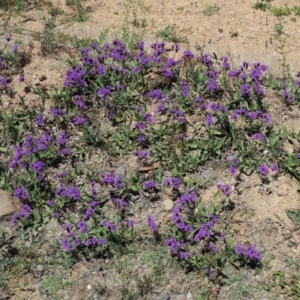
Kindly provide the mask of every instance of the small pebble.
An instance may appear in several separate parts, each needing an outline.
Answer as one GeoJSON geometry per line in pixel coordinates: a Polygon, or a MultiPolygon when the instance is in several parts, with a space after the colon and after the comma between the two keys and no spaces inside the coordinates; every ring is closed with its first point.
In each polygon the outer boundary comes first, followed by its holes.
{"type": "Polygon", "coordinates": [[[37,265],[36,267],[36,271],[39,272],[43,272],[44,270],[44,266],[42,265],[37,265]]]}

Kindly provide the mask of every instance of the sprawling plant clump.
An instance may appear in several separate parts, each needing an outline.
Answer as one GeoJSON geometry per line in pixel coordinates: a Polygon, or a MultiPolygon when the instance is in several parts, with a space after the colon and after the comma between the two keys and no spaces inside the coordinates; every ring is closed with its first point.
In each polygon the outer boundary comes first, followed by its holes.
{"type": "MultiPolygon", "coordinates": [[[[66,233],[61,240],[62,248],[75,254],[81,252],[87,257],[113,255],[117,250],[134,242],[142,243],[145,236],[170,249],[170,255],[179,260],[187,270],[198,269],[208,274],[213,279],[221,277],[223,267],[228,263],[261,267],[262,254],[252,245],[234,244],[221,217],[234,205],[231,199],[234,187],[225,182],[217,184],[222,200],[206,208],[201,201],[201,191],[203,187],[196,175],[212,161],[217,160],[228,169],[228,176],[238,177],[243,173],[258,172],[263,182],[271,182],[280,172],[287,171],[299,179],[300,154],[290,154],[282,146],[286,140],[299,140],[299,136],[282,129],[274,129],[271,116],[264,101],[264,83],[268,68],[264,64],[244,62],[236,70],[231,67],[228,57],[217,58],[208,54],[195,55],[187,50],[179,61],[168,57],[169,51],[180,52],[179,45],[174,44],[172,49],[166,49],[166,43],[153,43],[147,51],[142,40],[130,51],[119,39],[101,46],[95,42],[82,49],[79,61],[71,61],[61,89],[52,91],[53,107],[47,112],[42,104],[40,112],[30,111],[22,120],[22,128],[16,133],[18,112],[13,115],[0,114],[4,132],[15,132],[6,142],[14,143],[8,171],[2,184],[11,190],[24,204],[22,210],[12,217],[11,223],[38,226],[53,217],[58,219],[66,233]],[[136,218],[133,212],[137,198],[142,197],[147,200],[145,204],[161,201],[166,192],[174,204],[168,225],[160,224],[154,215],[145,214],[142,219],[136,218]],[[80,166],[96,153],[100,153],[114,163],[126,155],[135,157],[137,169],[129,174],[120,174],[112,164],[99,171],[96,165],[91,170],[80,166]]],[[[289,86],[282,87],[282,96],[288,106],[300,101],[299,84],[297,80],[289,86]]],[[[4,92],[10,86],[4,77],[0,77],[1,88],[4,92]]],[[[8,70],[7,54],[0,64],[1,70],[8,70]]],[[[16,44],[12,49],[12,56],[19,52],[16,44]]],[[[22,74],[18,80],[27,82],[22,74]]],[[[44,101],[49,95],[44,94],[44,101]]]]}

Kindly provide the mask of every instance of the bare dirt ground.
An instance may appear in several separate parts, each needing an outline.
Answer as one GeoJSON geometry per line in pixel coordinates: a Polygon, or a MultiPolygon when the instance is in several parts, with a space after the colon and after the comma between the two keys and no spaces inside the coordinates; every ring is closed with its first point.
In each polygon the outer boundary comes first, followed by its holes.
{"type": "MultiPolygon", "coordinates": [[[[101,32],[109,28],[108,38],[129,28],[141,32],[145,29],[144,40],[148,43],[162,40],[157,33],[170,26],[174,28],[180,43],[185,43],[185,47],[194,52],[215,53],[219,56],[228,55],[233,63],[237,66],[244,60],[251,62],[264,62],[274,74],[282,74],[282,56],[275,50],[279,43],[274,37],[275,32],[274,27],[279,21],[272,13],[253,9],[256,0],[212,1],[208,0],[198,1],[170,0],[152,1],[144,0],[114,1],[90,0],[81,2],[86,20],[82,22],[75,21],[79,14],[62,0],[54,0],[51,6],[30,4],[27,9],[11,15],[7,28],[0,27],[0,32],[4,37],[9,33],[23,42],[23,47],[27,47],[31,41],[33,46],[31,63],[24,68],[25,79],[32,85],[42,84],[48,89],[61,86],[65,71],[68,67],[67,60],[74,56],[71,52],[45,56],[41,54],[41,38],[45,29],[55,19],[54,31],[70,36],[75,35],[80,39],[89,38],[98,39],[101,32]],[[209,5],[216,5],[220,10],[210,16],[203,13],[209,5]],[[43,75],[47,80],[40,80],[43,75]],[[37,36],[34,32],[42,33],[37,36]]],[[[288,216],[286,211],[300,208],[299,198],[296,181],[287,175],[281,176],[276,180],[271,181],[268,186],[262,185],[258,174],[241,177],[238,182],[228,182],[237,186],[232,199],[237,206],[231,216],[232,222],[231,232],[235,235],[237,242],[254,244],[269,255],[265,263],[270,268],[258,276],[254,273],[241,275],[234,283],[221,289],[217,299],[294,299],[286,295],[277,287],[270,292],[267,287],[272,286],[272,274],[284,270],[287,281],[291,275],[287,266],[287,261],[299,258],[300,252],[299,230],[288,216]],[[249,287],[241,284],[245,281],[251,283],[251,292],[249,287]]],[[[69,270],[63,266],[58,266],[56,270],[37,270],[24,276],[10,279],[11,294],[0,295],[0,299],[58,299],[54,294],[46,293],[43,284],[55,276],[59,282],[68,282],[81,277],[73,287],[66,284],[61,295],[61,299],[123,299],[125,291],[121,288],[124,284],[124,273],[118,273],[117,268],[122,264],[128,264],[128,286],[136,286],[136,282],[130,280],[130,274],[147,274],[148,268],[145,257],[136,257],[127,257],[128,261],[124,261],[122,257],[109,269],[104,268],[109,261],[78,263],[69,270]]],[[[199,283],[192,277],[180,282],[183,271],[175,268],[168,270],[167,263],[164,276],[166,282],[159,288],[152,292],[153,296],[144,299],[163,299],[164,295],[169,293],[172,299],[204,299],[196,293],[199,283]]],[[[282,18],[283,29],[289,36],[286,41],[284,50],[287,54],[287,62],[293,75],[300,70],[299,50],[300,46],[300,17],[292,20],[293,15],[282,18]]],[[[281,101],[270,90],[266,100],[270,103],[272,118],[277,118],[278,122],[298,132],[300,127],[300,118],[291,117],[287,110],[282,109],[281,101]]],[[[62,234],[60,226],[54,220],[39,230],[45,234],[40,246],[34,249],[35,255],[46,259],[55,258],[55,254],[43,240],[52,242],[62,234]]],[[[216,193],[215,183],[229,180],[227,173],[221,168],[213,168],[209,170],[212,182],[203,192],[203,203],[210,201],[216,193]]],[[[31,92],[24,92],[25,83],[18,83],[13,77],[14,87],[20,96],[24,96],[32,107],[38,107],[40,99],[31,92]]],[[[19,105],[17,98],[13,103],[8,96],[4,96],[3,108],[13,109],[19,105]]],[[[299,4],[298,0],[283,1],[275,0],[272,5],[280,7],[286,4],[290,6],[299,4]]],[[[161,223],[168,215],[161,207],[150,208],[151,213],[162,216],[161,223]]],[[[1,229],[13,235],[18,235],[4,220],[1,224],[1,229]]],[[[38,232],[26,246],[30,252],[38,236],[38,232]]],[[[7,22],[8,14],[1,12],[0,24],[7,22]]],[[[132,167],[128,159],[119,163],[128,168],[132,167]]],[[[204,278],[200,286],[205,287],[207,283],[204,278]]],[[[71,43],[68,39],[60,43],[71,43]]],[[[290,152],[297,151],[291,146],[290,152]]]]}

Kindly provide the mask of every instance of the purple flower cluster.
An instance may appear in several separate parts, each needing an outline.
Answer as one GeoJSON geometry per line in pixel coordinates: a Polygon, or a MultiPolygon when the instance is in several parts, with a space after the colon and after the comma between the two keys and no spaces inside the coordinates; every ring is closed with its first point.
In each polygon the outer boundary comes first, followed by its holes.
{"type": "Polygon", "coordinates": [[[50,112],[53,117],[60,117],[64,118],[66,117],[66,113],[60,108],[52,108],[51,107],[50,112]]]}
{"type": "Polygon", "coordinates": [[[269,170],[267,166],[268,165],[266,165],[262,163],[262,165],[261,163],[258,170],[259,172],[260,173],[265,176],[268,176],[269,172],[269,170]]]}
{"type": "Polygon", "coordinates": [[[199,242],[200,240],[206,238],[204,237],[209,237],[211,235],[211,231],[214,225],[215,224],[211,221],[209,221],[209,222],[201,224],[201,225],[198,231],[195,235],[193,240],[196,242],[199,242]]]}
{"type": "Polygon", "coordinates": [[[75,116],[74,118],[73,116],[72,123],[75,125],[86,125],[88,124],[88,120],[87,122],[86,118],[79,116],[75,116]]]}
{"type": "Polygon", "coordinates": [[[183,249],[186,247],[186,244],[177,240],[173,237],[165,240],[165,245],[170,247],[171,253],[181,259],[189,259],[192,255],[183,249]]]}
{"type": "Polygon", "coordinates": [[[242,108],[235,110],[231,115],[231,119],[234,120],[236,120],[239,115],[243,115],[244,116],[248,119],[250,120],[254,120],[258,119],[261,114],[262,116],[262,112],[261,111],[257,111],[249,112],[245,109],[243,108],[242,108]]]}
{"type": "Polygon", "coordinates": [[[169,185],[172,184],[173,188],[173,189],[178,190],[181,184],[181,182],[180,178],[175,177],[169,177],[171,178],[166,178],[163,180],[163,184],[165,185],[169,185]]]}
{"type": "Polygon", "coordinates": [[[243,244],[237,244],[235,248],[235,252],[237,255],[246,257],[250,259],[251,260],[256,261],[260,261],[262,257],[260,252],[253,246],[251,245],[246,248],[241,245],[243,244]]]}
{"type": "Polygon", "coordinates": [[[23,218],[25,218],[30,214],[32,210],[28,204],[24,204],[21,211],[13,214],[12,218],[11,219],[10,224],[13,225],[19,220],[23,218]]]}
{"type": "Polygon", "coordinates": [[[76,86],[82,87],[86,85],[86,83],[84,79],[84,77],[87,71],[83,67],[83,66],[79,64],[73,69],[71,69],[67,70],[66,74],[66,78],[63,83],[64,88],[65,87],[68,87],[74,85],[78,85],[76,86]]]}
{"type": "Polygon", "coordinates": [[[39,113],[37,117],[37,125],[40,127],[44,125],[45,121],[45,117],[43,113],[39,113]]]}
{"type": "Polygon", "coordinates": [[[229,169],[229,171],[232,176],[236,175],[237,171],[238,163],[239,165],[239,160],[238,158],[234,158],[231,163],[229,169]]]}
{"type": "Polygon", "coordinates": [[[154,181],[147,181],[143,183],[144,188],[147,189],[152,189],[156,187],[157,185],[158,184],[154,181]]]}
{"type": "Polygon", "coordinates": [[[41,161],[37,161],[32,163],[31,162],[31,167],[34,172],[37,173],[38,177],[38,180],[41,181],[44,179],[45,175],[41,172],[44,167],[45,167],[45,163],[41,161]]]}
{"type": "Polygon", "coordinates": [[[179,123],[183,124],[185,123],[185,119],[184,115],[182,111],[177,109],[171,109],[170,112],[173,113],[176,117],[179,123]]]}
{"type": "Polygon", "coordinates": [[[149,228],[153,231],[157,231],[158,229],[158,227],[154,220],[152,216],[148,215],[147,217],[147,221],[149,228]]]}
{"type": "Polygon", "coordinates": [[[221,59],[223,68],[227,71],[230,70],[229,58],[225,56],[224,56],[219,59],[221,59]]]}
{"type": "Polygon", "coordinates": [[[55,191],[55,194],[63,198],[68,197],[72,200],[75,201],[76,201],[80,200],[81,196],[80,190],[77,187],[73,186],[69,186],[68,188],[63,184],[61,183],[59,188],[55,191]]]}
{"type": "Polygon", "coordinates": [[[252,135],[251,139],[255,140],[264,141],[266,137],[265,134],[261,133],[257,133],[253,135],[252,135]]]}
{"type": "Polygon", "coordinates": [[[208,80],[207,82],[208,86],[207,88],[210,93],[211,93],[215,92],[218,88],[218,81],[219,75],[218,77],[218,72],[214,70],[210,70],[206,72],[207,77],[208,75],[208,80]]]}
{"type": "Polygon", "coordinates": [[[96,246],[94,245],[104,246],[106,244],[106,240],[103,238],[91,237],[93,238],[89,238],[85,240],[85,245],[88,246],[96,246]]]}
{"type": "Polygon", "coordinates": [[[217,187],[225,196],[229,197],[232,193],[232,187],[230,185],[226,184],[223,184],[219,183],[218,182],[217,187]]]}
{"type": "Polygon", "coordinates": [[[197,196],[195,191],[190,192],[192,193],[186,193],[181,195],[178,202],[177,206],[173,209],[172,214],[172,220],[175,224],[178,229],[181,230],[182,230],[188,233],[193,231],[194,230],[193,226],[184,222],[180,214],[182,211],[184,207],[184,205],[192,203],[196,201],[197,196]]]}
{"type": "Polygon", "coordinates": [[[106,185],[110,185],[114,187],[114,189],[119,190],[122,186],[123,177],[121,175],[117,175],[113,172],[109,173],[100,173],[99,176],[101,180],[102,183],[106,185]]]}
{"type": "Polygon", "coordinates": [[[14,192],[13,196],[19,198],[23,200],[27,200],[29,197],[29,195],[26,188],[22,187],[18,187],[20,188],[17,188],[14,192]]]}
{"type": "Polygon", "coordinates": [[[117,231],[118,227],[115,223],[111,223],[107,220],[103,220],[101,223],[102,226],[113,232],[117,231]]]}
{"type": "Polygon", "coordinates": [[[86,210],[85,214],[84,219],[87,220],[92,216],[95,210],[95,207],[101,203],[98,201],[94,201],[90,202],[90,203],[87,209],[86,210]]]}
{"type": "Polygon", "coordinates": [[[113,198],[111,199],[114,204],[118,207],[126,207],[128,206],[128,202],[125,201],[119,198],[113,198]]]}
{"type": "Polygon", "coordinates": [[[181,85],[182,96],[186,98],[189,96],[189,86],[187,82],[184,81],[180,83],[181,85]]]}
{"type": "Polygon", "coordinates": [[[294,101],[294,98],[289,91],[288,91],[286,86],[283,86],[282,91],[283,89],[282,94],[283,97],[289,105],[290,104],[294,101]]]}
{"type": "Polygon", "coordinates": [[[68,236],[63,238],[61,241],[61,246],[65,249],[63,250],[69,251],[73,250],[80,245],[81,245],[81,240],[77,237],[77,233],[74,231],[72,232],[70,232],[68,236]]]}
{"type": "Polygon", "coordinates": [[[89,228],[88,227],[87,223],[84,221],[80,221],[77,226],[78,230],[79,229],[82,234],[86,234],[87,233],[89,228]]]}
{"type": "Polygon", "coordinates": [[[141,159],[145,158],[149,156],[149,152],[144,150],[137,150],[133,152],[136,156],[138,156],[139,159],[141,159]]]}

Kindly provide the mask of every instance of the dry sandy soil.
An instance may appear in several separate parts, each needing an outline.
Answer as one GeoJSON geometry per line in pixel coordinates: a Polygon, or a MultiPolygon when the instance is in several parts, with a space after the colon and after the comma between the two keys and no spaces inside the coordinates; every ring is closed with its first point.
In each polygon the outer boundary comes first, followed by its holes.
{"type": "MultiPolygon", "coordinates": [[[[118,1],[90,0],[82,2],[86,22],[73,21],[77,13],[62,0],[54,0],[51,8],[46,5],[38,6],[33,3],[17,13],[13,13],[6,29],[1,26],[0,31],[4,37],[9,33],[23,41],[23,47],[27,47],[31,40],[34,46],[32,62],[24,68],[24,75],[34,86],[44,74],[47,79],[42,83],[48,88],[61,85],[67,65],[67,59],[73,55],[64,53],[56,57],[49,55],[45,57],[41,55],[41,44],[34,32],[42,33],[52,20],[55,7],[61,12],[56,17],[54,31],[70,35],[75,35],[79,38],[89,38],[98,39],[100,32],[109,28],[108,38],[128,27],[139,32],[145,29],[144,40],[148,43],[162,39],[156,34],[168,26],[174,26],[177,34],[191,51],[215,52],[218,56],[227,55],[236,66],[244,60],[251,62],[261,61],[269,66],[271,73],[282,74],[281,56],[275,51],[279,43],[274,37],[274,27],[279,20],[269,12],[259,11],[252,8],[257,0],[208,1],[163,0],[159,1],[138,0],[118,1]],[[203,14],[208,5],[215,5],[220,8],[218,12],[210,16],[203,14]],[[129,23],[135,19],[137,23],[134,27],[129,23]],[[14,28],[23,29],[22,33],[16,32],[14,28]]],[[[227,182],[238,185],[233,197],[237,207],[232,215],[232,231],[236,237],[236,242],[249,242],[256,245],[264,252],[269,253],[269,270],[261,275],[260,281],[268,280],[273,272],[284,270],[288,273],[286,266],[286,258],[290,256],[295,260],[300,254],[300,244],[299,231],[287,215],[286,210],[300,208],[299,198],[296,181],[285,175],[273,181],[267,186],[262,185],[258,174],[247,177],[242,177],[239,182],[227,182]]],[[[64,299],[119,299],[120,294],[113,294],[122,280],[119,274],[108,274],[104,272],[92,273],[95,267],[83,262],[76,265],[67,277],[74,278],[77,273],[83,274],[81,283],[71,288],[65,287],[64,299]],[[104,280],[111,296],[99,296],[96,290],[90,291],[88,285],[95,285],[104,280]]],[[[287,62],[293,75],[300,70],[299,50],[300,46],[300,15],[292,21],[293,14],[282,19],[284,30],[289,36],[286,41],[287,62]]],[[[45,295],[40,293],[39,285],[43,277],[34,277],[12,279],[10,284],[14,293],[0,299],[46,299],[45,295]]],[[[280,100],[270,91],[266,98],[272,104],[271,113],[282,124],[298,132],[300,127],[300,117],[292,118],[282,107],[280,100]]],[[[182,289],[175,291],[177,276],[164,289],[154,294],[153,299],[157,299],[167,291],[171,293],[171,299],[203,299],[192,297],[196,282],[183,282],[182,289]]],[[[274,290],[269,294],[260,287],[261,292],[249,298],[232,293],[239,287],[231,286],[221,289],[218,299],[288,299],[287,295],[280,295],[280,291],[274,290]]],[[[35,94],[23,92],[25,84],[17,84],[17,78],[13,78],[17,92],[21,95],[26,96],[31,105],[37,107],[39,99],[35,94]]],[[[61,233],[60,226],[53,221],[43,229],[47,234],[48,239],[53,239],[55,235],[61,233]]],[[[212,168],[210,172],[214,182],[228,180],[226,173],[212,168]]],[[[217,192],[214,183],[204,191],[203,198],[204,203],[212,199],[217,192]]],[[[275,0],[271,4],[279,7],[286,4],[290,6],[299,5],[299,0],[275,0]]],[[[19,103],[11,103],[8,99],[4,99],[4,108],[15,108],[19,103]]],[[[247,279],[259,287],[257,278],[246,275],[247,279]]],[[[7,20],[7,13],[1,13],[1,24],[7,20]]],[[[295,151],[291,146],[290,152],[295,151]]],[[[45,278],[50,274],[44,273],[45,278]]]]}

